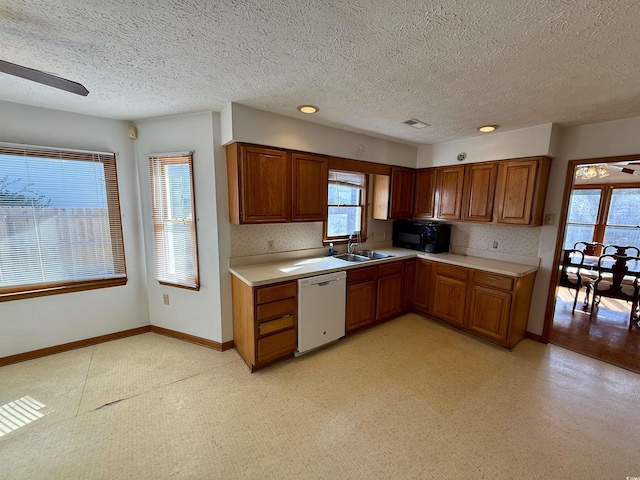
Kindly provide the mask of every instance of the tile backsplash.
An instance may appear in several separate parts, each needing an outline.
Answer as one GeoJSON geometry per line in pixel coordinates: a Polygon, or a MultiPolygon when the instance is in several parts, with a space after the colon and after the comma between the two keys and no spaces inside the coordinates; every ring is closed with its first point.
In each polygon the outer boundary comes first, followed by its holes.
{"type": "Polygon", "coordinates": [[[537,257],[541,232],[541,227],[535,228],[496,225],[487,225],[471,223],[452,223],[452,233],[451,244],[454,251],[456,247],[468,248],[500,253],[505,253],[533,257],[537,257]],[[493,248],[493,242],[497,242],[497,248],[493,248]]]}

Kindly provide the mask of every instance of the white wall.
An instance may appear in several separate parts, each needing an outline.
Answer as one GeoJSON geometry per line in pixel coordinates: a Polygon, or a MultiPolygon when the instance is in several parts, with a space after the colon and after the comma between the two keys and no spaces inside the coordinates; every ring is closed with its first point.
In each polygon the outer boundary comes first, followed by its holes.
{"type": "Polygon", "coordinates": [[[222,143],[227,144],[236,141],[303,151],[386,164],[415,168],[416,162],[417,148],[413,146],[317,124],[307,121],[255,109],[232,103],[225,108],[221,114],[222,124],[222,143]]]}
{"type": "Polygon", "coordinates": [[[532,127],[504,132],[492,133],[460,140],[418,147],[417,168],[458,164],[457,157],[459,153],[464,152],[468,155],[462,164],[489,161],[499,159],[517,158],[530,156],[549,155],[553,127],[552,123],[532,127]]]}
{"type": "Polygon", "coordinates": [[[217,114],[206,112],[197,114],[146,120],[137,122],[138,136],[135,147],[139,173],[148,285],[148,305],[151,324],[165,328],[219,342],[223,341],[221,300],[217,197],[214,158],[214,131],[219,128],[217,114]],[[194,151],[193,165],[200,281],[200,290],[196,291],[161,285],[154,278],[153,226],[151,216],[151,195],[150,191],[148,154],[184,151],[194,151]],[[169,294],[170,305],[163,305],[163,294],[169,294]]]}
{"type": "Polygon", "coordinates": [[[140,228],[140,210],[133,142],[127,138],[127,122],[106,119],[4,102],[0,102],[0,141],[65,148],[116,152],[117,168],[128,281],[127,285],[87,291],[5,302],[0,303],[0,357],[16,354],[143,326],[149,324],[146,296],[145,266],[143,260],[142,234],[140,228]]]}

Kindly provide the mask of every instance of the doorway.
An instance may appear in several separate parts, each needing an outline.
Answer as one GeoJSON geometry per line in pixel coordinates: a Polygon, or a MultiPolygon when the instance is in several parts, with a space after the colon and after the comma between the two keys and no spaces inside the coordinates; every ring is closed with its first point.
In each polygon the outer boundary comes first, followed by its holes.
{"type": "Polygon", "coordinates": [[[562,215],[558,238],[545,325],[546,337],[551,343],[640,373],[640,328],[637,324],[633,299],[638,297],[635,288],[635,271],[640,291],[640,265],[626,257],[640,257],[640,156],[574,161],[569,163],[562,215]],[[606,281],[613,281],[613,272],[605,270],[614,266],[618,262],[625,275],[615,273],[620,287],[627,293],[617,295],[614,288],[604,290],[606,281]],[[624,254],[623,259],[610,254],[624,254]],[[626,247],[622,251],[616,247],[626,247]]]}

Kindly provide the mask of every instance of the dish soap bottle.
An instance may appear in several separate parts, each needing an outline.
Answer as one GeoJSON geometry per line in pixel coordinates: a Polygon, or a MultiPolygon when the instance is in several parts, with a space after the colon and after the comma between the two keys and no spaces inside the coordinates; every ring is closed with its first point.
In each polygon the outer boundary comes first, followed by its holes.
{"type": "Polygon", "coordinates": [[[328,256],[334,256],[335,254],[334,246],[333,243],[330,243],[329,246],[328,256]]]}

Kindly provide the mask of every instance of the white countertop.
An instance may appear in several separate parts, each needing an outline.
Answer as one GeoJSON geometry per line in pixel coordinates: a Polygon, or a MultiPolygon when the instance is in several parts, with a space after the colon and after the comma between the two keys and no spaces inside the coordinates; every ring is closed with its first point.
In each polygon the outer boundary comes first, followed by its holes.
{"type": "Polygon", "coordinates": [[[275,263],[239,266],[230,269],[231,273],[250,286],[258,286],[324,274],[396,261],[415,257],[467,267],[514,277],[521,277],[537,271],[539,267],[535,266],[477,257],[447,253],[432,254],[399,248],[376,249],[376,251],[394,256],[389,258],[355,263],[341,260],[327,256],[283,261],[275,263]]]}

